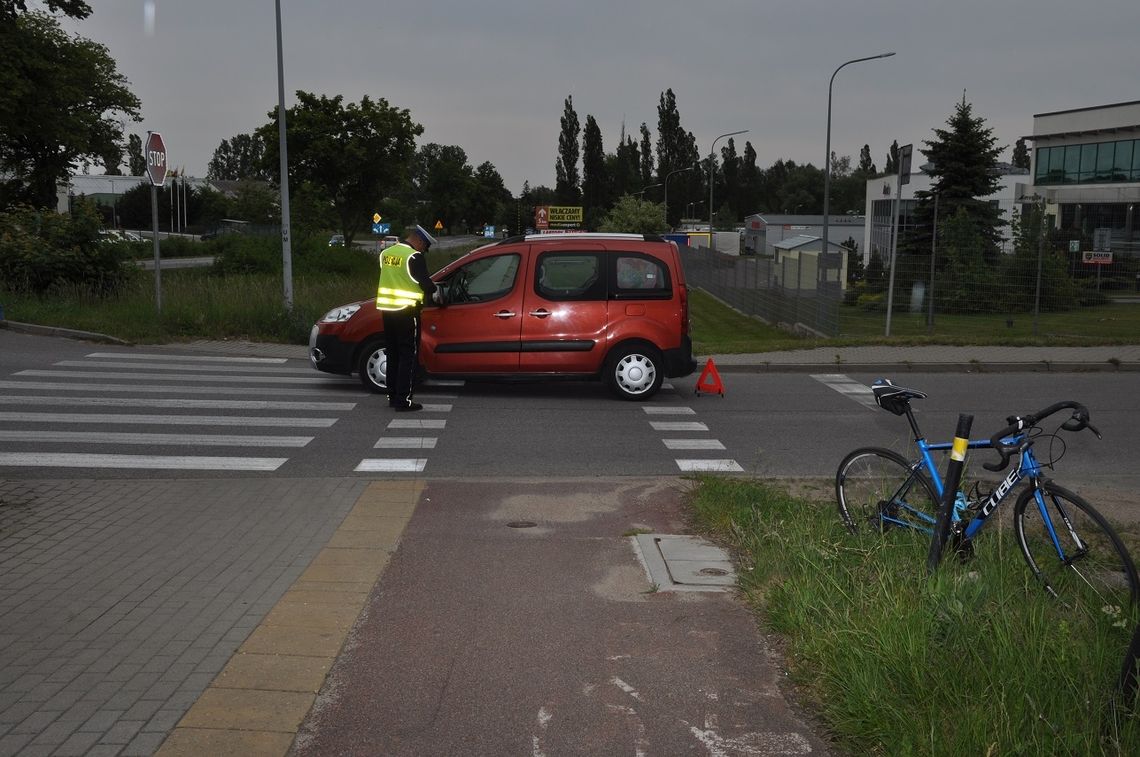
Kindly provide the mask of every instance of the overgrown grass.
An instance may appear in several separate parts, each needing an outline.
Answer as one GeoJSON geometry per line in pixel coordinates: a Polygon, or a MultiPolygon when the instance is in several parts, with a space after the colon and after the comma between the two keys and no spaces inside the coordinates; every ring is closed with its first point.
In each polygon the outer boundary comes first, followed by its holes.
{"type": "Polygon", "coordinates": [[[977,540],[977,554],[965,565],[950,557],[932,578],[924,570],[928,542],[914,531],[852,536],[840,526],[833,502],[813,502],[789,495],[783,488],[761,482],[705,477],[694,494],[693,507],[700,525],[735,549],[740,561],[740,587],[764,625],[786,639],[787,665],[802,697],[817,713],[839,748],[857,754],[988,755],[1027,754],[1140,754],[1140,719],[1109,703],[1133,625],[1120,623],[1099,607],[1076,613],[1051,600],[1033,581],[1010,535],[997,528],[977,540]]]}

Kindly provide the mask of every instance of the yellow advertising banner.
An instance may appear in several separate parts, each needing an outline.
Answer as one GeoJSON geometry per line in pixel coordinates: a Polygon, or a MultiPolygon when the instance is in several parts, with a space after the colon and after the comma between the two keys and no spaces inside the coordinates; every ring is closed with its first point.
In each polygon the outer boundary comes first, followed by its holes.
{"type": "Polygon", "coordinates": [[[548,206],[548,219],[551,224],[558,224],[581,223],[583,219],[583,208],[580,206],[548,206]]]}

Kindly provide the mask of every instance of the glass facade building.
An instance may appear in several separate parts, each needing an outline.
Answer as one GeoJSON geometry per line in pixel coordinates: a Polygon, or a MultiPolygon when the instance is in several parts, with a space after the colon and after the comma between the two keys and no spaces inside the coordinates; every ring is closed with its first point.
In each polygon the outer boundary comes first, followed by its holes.
{"type": "Polygon", "coordinates": [[[1092,184],[1130,182],[1140,182],[1140,140],[1113,140],[1051,147],[1045,146],[1036,148],[1034,182],[1038,186],[1070,184],[1092,184]]]}

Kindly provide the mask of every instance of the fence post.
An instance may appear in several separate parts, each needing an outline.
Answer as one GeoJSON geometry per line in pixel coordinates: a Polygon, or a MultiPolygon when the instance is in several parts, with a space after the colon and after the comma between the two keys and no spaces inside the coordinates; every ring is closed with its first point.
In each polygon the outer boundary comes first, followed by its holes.
{"type": "Polygon", "coordinates": [[[928,573],[933,573],[940,563],[949,535],[952,515],[957,494],[960,484],[973,416],[960,413],[944,480],[944,486],[936,523],[928,555],[927,565],[928,573]]]}

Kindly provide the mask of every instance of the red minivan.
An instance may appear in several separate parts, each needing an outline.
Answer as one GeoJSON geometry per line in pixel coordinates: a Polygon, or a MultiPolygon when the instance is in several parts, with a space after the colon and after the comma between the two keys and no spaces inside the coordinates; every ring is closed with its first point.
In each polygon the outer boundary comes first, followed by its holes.
{"type": "MultiPolygon", "coordinates": [[[[507,377],[603,379],[620,398],[642,401],[656,394],[665,378],[688,376],[695,370],[689,327],[688,297],[680,255],[675,243],[654,235],[571,233],[510,238],[476,249],[431,275],[444,294],[444,306],[425,305],[421,325],[420,363],[429,376],[493,378],[507,377]]],[[[382,316],[371,299],[332,309],[314,325],[310,337],[310,360],[318,370],[341,374],[358,372],[364,385],[377,392],[386,391],[382,316]]]]}

